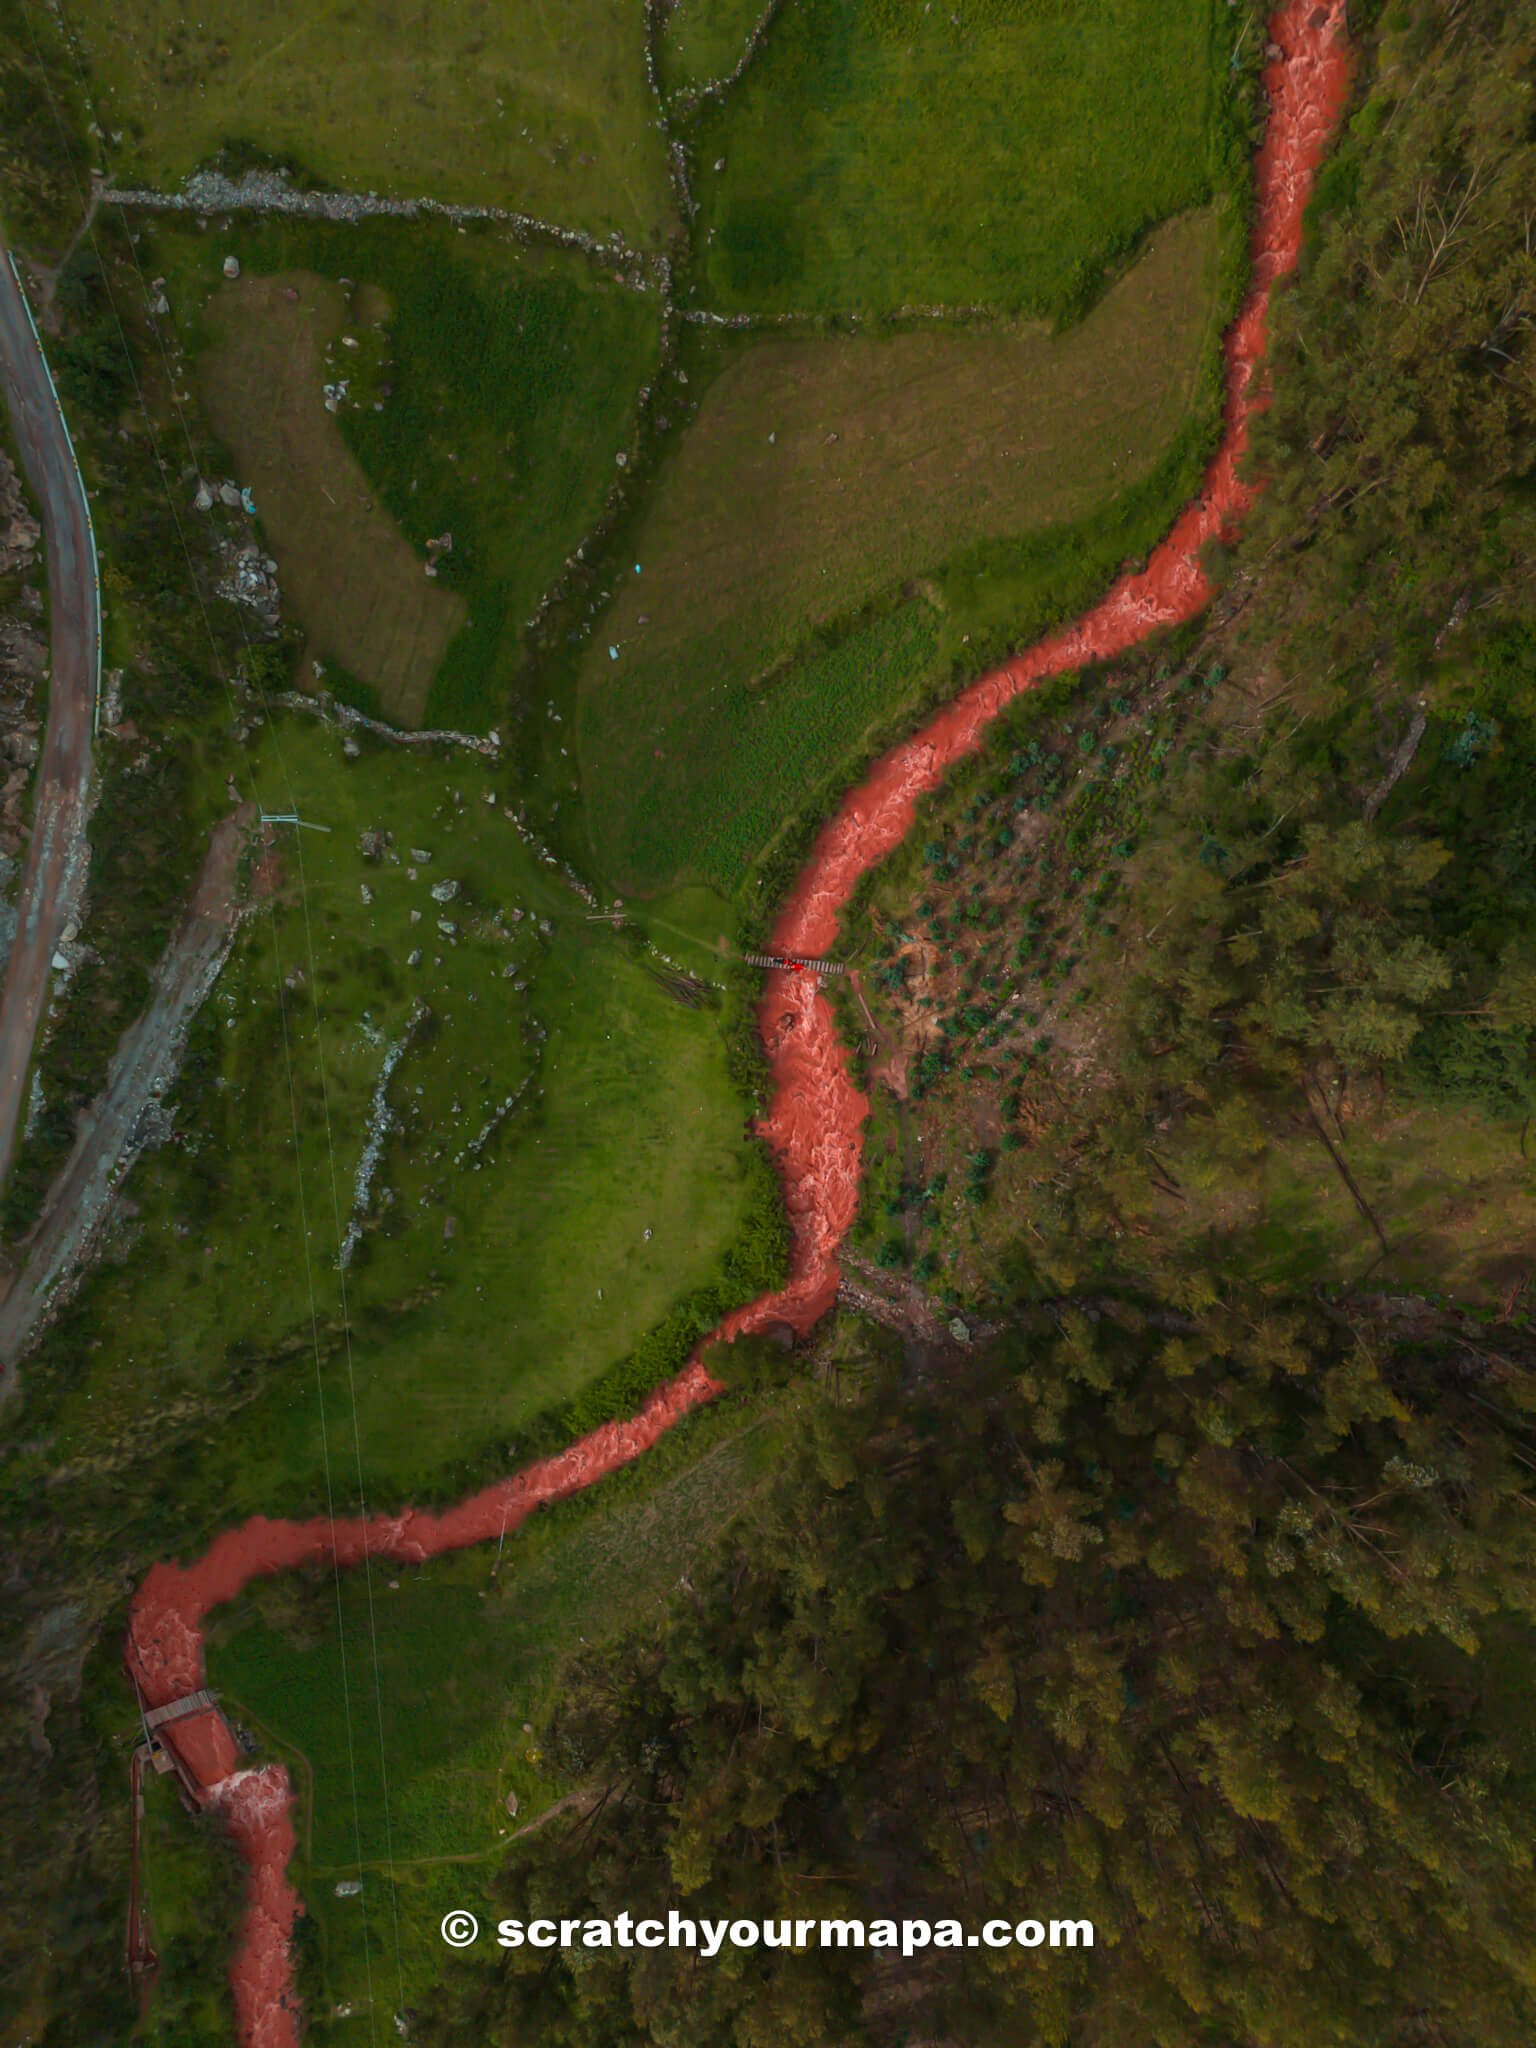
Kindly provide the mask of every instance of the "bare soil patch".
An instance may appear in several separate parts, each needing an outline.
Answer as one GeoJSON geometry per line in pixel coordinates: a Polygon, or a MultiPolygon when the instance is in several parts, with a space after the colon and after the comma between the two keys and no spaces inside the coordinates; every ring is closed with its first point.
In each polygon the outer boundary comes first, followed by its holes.
{"type": "Polygon", "coordinates": [[[292,610],[309,638],[301,681],[312,680],[311,658],[334,661],[376,690],[388,714],[408,724],[419,724],[433,675],[466,614],[462,598],[433,584],[422,560],[383,507],[324,402],[324,350],[349,322],[378,315],[377,306],[353,303],[337,283],[301,272],[240,279],[214,296],[207,313],[215,344],[205,360],[204,387],[210,418],[239,465],[240,480],[250,486],[292,610]]]}

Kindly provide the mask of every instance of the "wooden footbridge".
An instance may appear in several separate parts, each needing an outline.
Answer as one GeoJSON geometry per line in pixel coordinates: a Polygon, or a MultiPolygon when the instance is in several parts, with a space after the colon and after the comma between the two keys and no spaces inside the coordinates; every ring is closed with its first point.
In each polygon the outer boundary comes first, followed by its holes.
{"type": "Polygon", "coordinates": [[[742,956],[747,964],[767,969],[776,969],[794,972],[806,972],[821,976],[839,975],[847,972],[846,964],[835,960],[776,954],[748,953],[742,956]]]}

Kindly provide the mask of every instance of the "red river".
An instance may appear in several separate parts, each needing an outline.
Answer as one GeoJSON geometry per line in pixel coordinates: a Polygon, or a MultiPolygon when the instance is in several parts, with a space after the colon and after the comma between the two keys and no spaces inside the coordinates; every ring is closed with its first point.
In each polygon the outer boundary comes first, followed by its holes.
{"type": "MultiPolygon", "coordinates": [[[[965,689],[918,734],[882,757],[822,830],[772,933],[773,951],[815,957],[833,948],[840,914],[860,878],[899,844],[913,821],[915,805],[959,758],[975,750],[989,723],[1012,698],[1047,676],[1125,652],[1153,632],[1190,620],[1210,598],[1199,551],[1245,511],[1250,489],[1238,476],[1252,414],[1265,402],[1260,375],[1271,286],[1296,265],[1310,184],[1345,100],[1349,74],[1343,0],[1285,0],[1272,17],[1264,86],[1270,111],[1256,166],[1256,216],[1250,290],[1225,342],[1224,435],[1199,492],[1140,572],[1122,577],[1090,612],[965,689]]],[[[629,1420],[605,1425],[565,1451],[490,1486],[449,1509],[349,1521],[253,1519],[219,1536],[194,1564],[154,1566],[133,1601],[125,1659],[147,1707],[168,1704],[204,1684],[204,1618],[255,1579],[319,1560],[350,1568],[371,1557],[412,1562],[496,1538],[541,1505],[577,1491],[644,1452],[681,1417],[722,1390],[697,1356],[629,1420]]],[[[724,1340],[786,1321],[804,1335],[835,1301],[838,1249],[856,1211],[866,1100],[853,1085],[830,1007],[811,977],[772,970],[758,1016],[775,1092],[760,1130],[774,1152],[788,1210],[791,1245],[787,1286],[730,1315],[715,1336],[724,1340]]],[[[291,1785],[282,1766],[243,1769],[223,1718],[208,1712],[186,1716],[162,1730],[207,1807],[222,1814],[249,1866],[244,1924],[231,1976],[241,2048],[298,2048],[302,2014],[292,1993],[289,1942],[300,1903],[286,1873],[295,1842],[291,1785]]]]}

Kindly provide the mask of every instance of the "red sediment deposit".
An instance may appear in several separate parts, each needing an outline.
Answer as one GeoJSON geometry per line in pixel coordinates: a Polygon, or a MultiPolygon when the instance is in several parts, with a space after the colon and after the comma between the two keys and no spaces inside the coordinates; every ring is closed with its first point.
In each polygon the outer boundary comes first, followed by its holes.
{"type": "MultiPolygon", "coordinates": [[[[1271,20],[1272,55],[1263,76],[1270,114],[1256,165],[1256,217],[1250,290],[1225,342],[1225,430],[1200,490],[1140,572],[1122,577],[1090,612],[968,687],[917,735],[879,760],[823,829],[772,931],[773,952],[818,957],[834,945],[840,915],[859,879],[898,845],[912,824],[916,804],[957,760],[976,749],[990,720],[1040,679],[1115,655],[1198,614],[1211,595],[1199,553],[1246,510],[1250,489],[1238,477],[1251,417],[1265,401],[1260,370],[1271,286],[1296,264],[1310,184],[1348,90],[1343,0],[1286,0],[1271,20]]],[[[698,1355],[630,1419],[606,1424],[576,1444],[444,1510],[345,1521],[253,1519],[220,1535],[194,1564],[154,1566],[134,1599],[125,1658],[146,1707],[168,1704],[204,1684],[204,1618],[255,1579],[320,1560],[345,1568],[375,1557],[410,1563],[499,1537],[539,1506],[578,1491],[642,1454],[684,1415],[722,1391],[698,1355]]],[[[715,1335],[725,1340],[786,1324],[805,1334],[836,1299],[838,1249],[856,1211],[866,1100],[853,1085],[831,1010],[811,976],[770,969],[758,1018],[775,1090],[760,1131],[775,1153],[791,1230],[788,1283],[728,1317],[715,1335]]],[[[245,1919],[231,1976],[241,2048],[297,2048],[301,2020],[292,1987],[288,1945],[300,1902],[285,1873],[294,1845],[291,1786],[282,1768],[242,1769],[227,1727],[217,1714],[192,1714],[161,1729],[208,1807],[222,1813],[248,1865],[245,1919]]]]}

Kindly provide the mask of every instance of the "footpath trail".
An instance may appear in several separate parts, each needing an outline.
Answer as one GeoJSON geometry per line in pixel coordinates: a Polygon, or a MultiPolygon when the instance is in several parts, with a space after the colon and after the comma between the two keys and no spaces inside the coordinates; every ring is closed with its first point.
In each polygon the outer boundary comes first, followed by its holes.
{"type": "MultiPolygon", "coordinates": [[[[0,240],[0,376],[26,478],[42,512],[49,585],[51,658],[46,735],[36,783],[30,838],[19,900],[17,929],[0,993],[0,1177],[9,1164],[24,1104],[34,1043],[48,1001],[53,959],[83,887],[88,851],[86,838],[92,741],[100,652],[99,596],[94,542],[85,491],[39,339],[7,249],[0,240]]],[[[13,1374],[0,1382],[0,1401],[14,1385],[13,1374]]]]}
{"type": "MultiPolygon", "coordinates": [[[[1249,496],[1237,474],[1253,413],[1265,402],[1259,371],[1272,284],[1296,264],[1310,184],[1347,93],[1346,0],[1283,0],[1270,22],[1273,53],[1263,76],[1270,114],[1256,166],[1256,211],[1251,288],[1226,341],[1224,436],[1199,493],[1139,574],[1123,577],[1089,613],[966,690],[921,732],[883,758],[828,822],[777,921],[769,946],[777,955],[818,956],[831,950],[841,910],[860,877],[897,845],[912,823],[915,805],[959,758],[977,747],[987,725],[1010,700],[1051,674],[1128,650],[1150,633],[1193,618],[1210,598],[1199,550],[1243,514],[1249,496]]],[[[133,1603],[125,1658],[146,1706],[167,1704],[204,1684],[204,1620],[254,1579],[319,1559],[347,1568],[375,1557],[415,1562],[512,1531],[537,1506],[575,1492],[640,1455],[684,1415],[721,1391],[700,1354],[629,1421],[607,1425],[564,1452],[490,1486],[448,1510],[344,1522],[254,1519],[219,1536],[196,1563],[156,1565],[133,1603]]],[[[804,1334],[836,1300],[839,1247],[856,1209],[866,1100],[852,1084],[831,1009],[809,976],[771,969],[758,1016],[775,1092],[761,1131],[775,1153],[792,1231],[788,1284],[725,1319],[711,1343],[787,1322],[804,1334]]],[[[249,1866],[245,1920],[231,1975],[241,2048],[298,2048],[299,2014],[292,1988],[289,1943],[300,1902],[286,1874],[294,1843],[291,1787],[281,1766],[242,1770],[230,1731],[215,1711],[169,1723],[165,1737],[207,1806],[223,1814],[249,1866]]]]}

